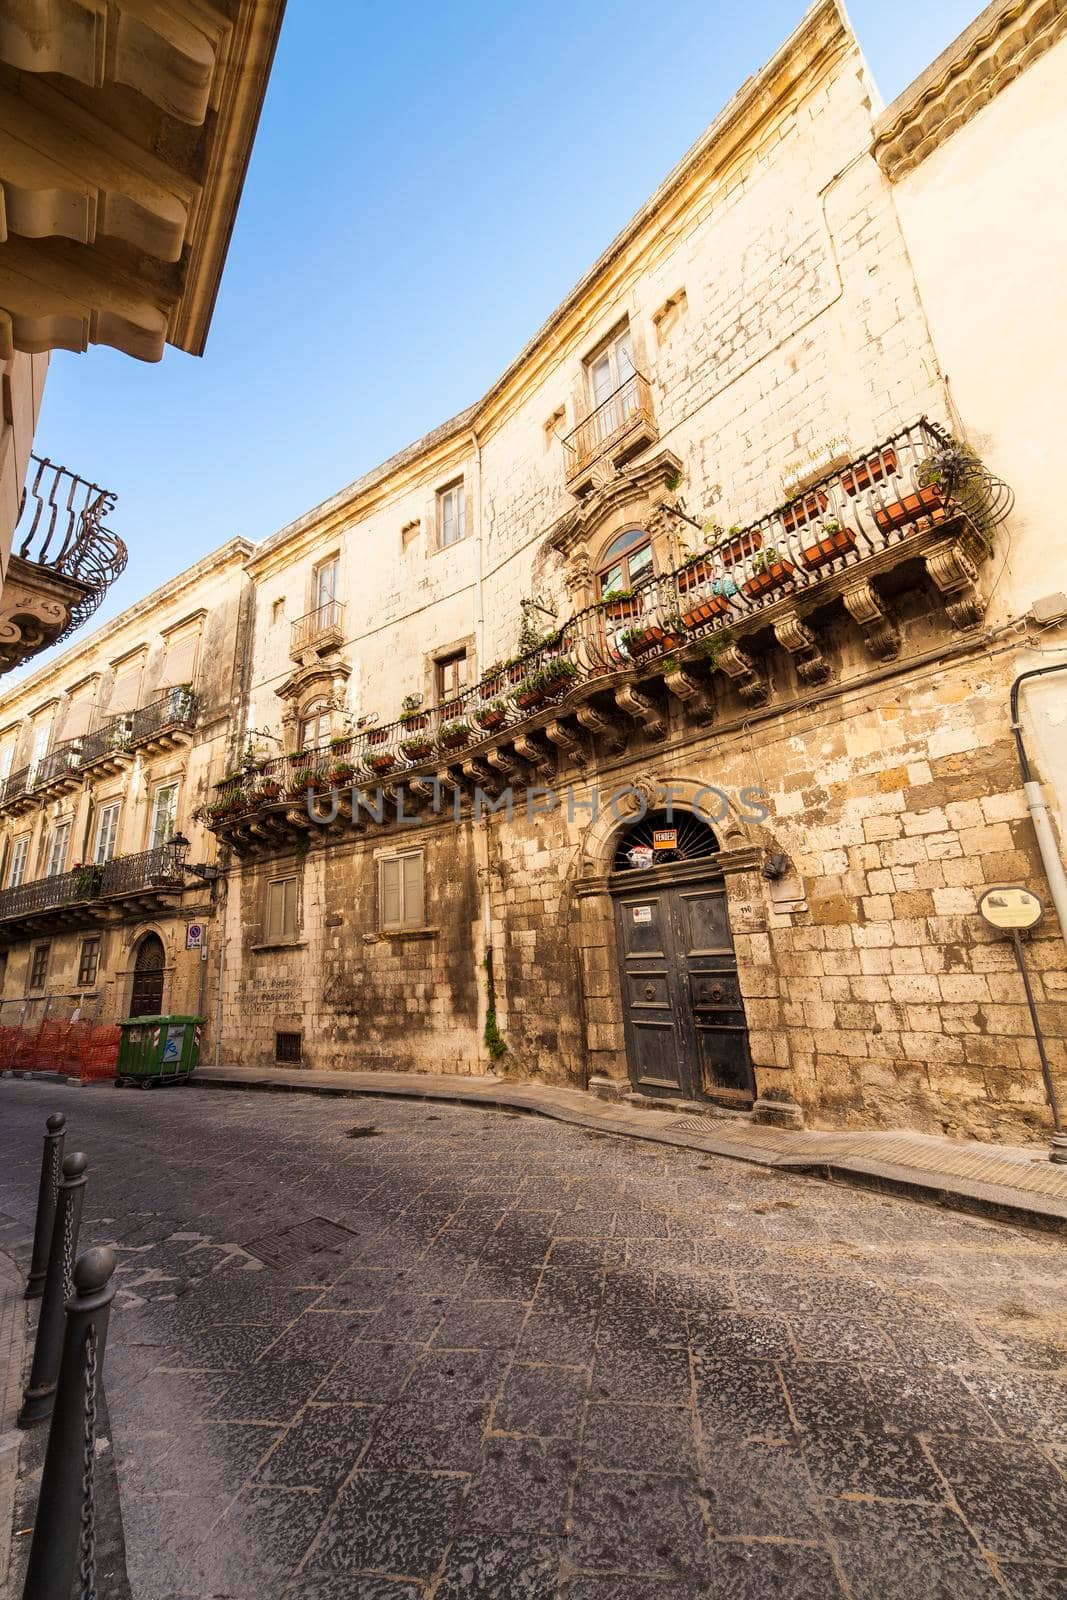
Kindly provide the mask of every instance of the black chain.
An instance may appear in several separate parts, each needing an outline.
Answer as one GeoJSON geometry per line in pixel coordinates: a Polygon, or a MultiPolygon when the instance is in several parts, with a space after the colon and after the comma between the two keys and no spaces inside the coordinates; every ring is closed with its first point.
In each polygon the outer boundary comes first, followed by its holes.
{"type": "Polygon", "coordinates": [[[62,1160],[59,1145],[53,1144],[51,1154],[50,1184],[52,1203],[56,1204],[61,1176],[61,1168],[62,1160]]]}
{"type": "Polygon", "coordinates": [[[97,1364],[96,1331],[90,1326],[86,1337],[81,1528],[79,1555],[80,1600],[96,1600],[95,1521],[95,1464],[97,1364]]]}
{"type": "Polygon", "coordinates": [[[74,1221],[72,1208],[68,1203],[64,1215],[63,1266],[63,1293],[65,1301],[69,1299],[73,1292],[74,1238],[74,1221]]]}

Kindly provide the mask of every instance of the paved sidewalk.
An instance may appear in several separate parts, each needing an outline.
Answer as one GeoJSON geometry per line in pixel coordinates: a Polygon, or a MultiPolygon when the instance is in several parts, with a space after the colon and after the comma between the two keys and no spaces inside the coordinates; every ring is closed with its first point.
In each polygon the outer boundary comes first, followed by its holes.
{"type": "Polygon", "coordinates": [[[740,1118],[684,1115],[604,1102],[580,1090],[541,1084],[515,1083],[491,1076],[469,1077],[387,1072],[358,1072],[200,1067],[196,1083],[220,1088],[307,1092],[343,1096],[381,1095],[471,1103],[529,1112],[599,1132],[642,1139],[772,1167],[911,1191],[957,1209],[976,1210],[1067,1232],[1067,1167],[1048,1162],[1046,1146],[1000,1146],[904,1132],[791,1131],[756,1125],[740,1118]]]}

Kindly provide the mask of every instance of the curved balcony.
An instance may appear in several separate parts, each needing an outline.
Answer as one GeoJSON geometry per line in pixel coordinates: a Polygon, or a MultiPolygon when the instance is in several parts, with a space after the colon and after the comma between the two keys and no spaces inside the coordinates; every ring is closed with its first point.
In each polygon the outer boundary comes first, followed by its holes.
{"type": "Polygon", "coordinates": [[[208,826],[240,850],[268,847],[309,828],[309,793],[372,786],[439,803],[441,787],[494,789],[552,768],[560,754],[583,760],[589,740],[609,751],[624,749],[631,732],[658,739],[666,733],[672,699],[703,723],[716,715],[712,676],[721,671],[748,706],[767,700],[767,679],[749,642],[788,650],[801,685],[816,685],[830,675],[812,623],[837,604],[860,626],[870,654],[881,660],[897,654],[899,638],[881,580],[932,582],[954,628],[974,626],[983,615],[976,570],[992,548],[993,530],[1010,509],[1012,497],[977,461],[925,418],[744,528],[732,529],[681,566],[575,614],[536,649],[505,664],[446,705],[410,712],[393,722],[361,730],[324,748],[266,759],[222,780],[214,803],[201,812],[208,826]]]}
{"type": "Polygon", "coordinates": [[[6,671],[44,649],[62,641],[94,615],[109,588],[126,566],[127,552],[124,542],[104,526],[104,519],[114,508],[117,496],[43,458],[32,455],[33,473],[25,487],[0,606],[0,670],[6,671]]]}
{"type": "Polygon", "coordinates": [[[606,458],[616,467],[659,438],[649,382],[642,374],[634,372],[563,439],[565,484],[568,490],[577,495],[585,494],[593,485],[595,464],[606,458]]]}
{"type": "Polygon", "coordinates": [[[170,903],[182,891],[186,843],[168,843],[148,851],[117,857],[103,864],[84,864],[65,872],[0,891],[0,940],[9,941],[43,928],[78,927],[135,913],[140,915],[170,903]]]}

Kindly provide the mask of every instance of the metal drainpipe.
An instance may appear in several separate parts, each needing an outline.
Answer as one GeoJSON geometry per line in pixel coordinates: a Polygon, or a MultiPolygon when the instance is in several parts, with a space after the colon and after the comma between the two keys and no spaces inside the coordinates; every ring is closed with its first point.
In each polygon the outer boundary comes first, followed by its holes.
{"type": "Polygon", "coordinates": [[[1058,851],[1041,786],[1033,776],[1023,738],[1022,727],[1019,717],[1020,688],[1028,680],[1067,670],[1067,661],[1044,667],[1027,670],[1014,679],[1010,690],[1011,729],[1015,739],[1024,789],[1042,860],[1063,937],[1067,943],[1067,875],[1058,851]]]}
{"type": "Polygon", "coordinates": [[[217,917],[219,948],[219,959],[217,985],[214,1060],[215,1068],[219,1067],[221,1060],[221,1042],[223,1007],[223,986],[225,959],[225,920],[228,903],[228,880],[223,875],[221,881],[222,885],[221,904],[217,910],[217,917]]]}
{"type": "MultiPolygon", "coordinates": [[[[472,428],[471,435],[474,451],[475,492],[474,498],[476,553],[475,606],[475,646],[477,670],[480,675],[484,669],[484,611],[483,590],[484,556],[482,518],[482,453],[477,431],[472,428]]],[[[482,899],[483,955],[486,978],[486,1011],[495,1009],[495,990],[493,962],[489,857],[488,817],[483,817],[485,853],[483,866],[484,874],[482,899]]]]}

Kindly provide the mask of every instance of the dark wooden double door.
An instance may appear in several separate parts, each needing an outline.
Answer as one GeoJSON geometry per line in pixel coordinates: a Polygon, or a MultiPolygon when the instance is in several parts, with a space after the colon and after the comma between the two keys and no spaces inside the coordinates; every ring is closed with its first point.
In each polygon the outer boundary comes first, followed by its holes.
{"type": "Polygon", "coordinates": [[[165,970],[165,954],[162,942],[156,934],[148,933],[142,939],[136,950],[129,1016],[157,1016],[162,1013],[165,970]]]}
{"type": "Polygon", "coordinates": [[[721,879],[679,879],[669,870],[629,874],[625,886],[613,889],[628,1060],[633,1087],[643,1093],[748,1106],[754,1098],[754,1081],[724,885],[721,879]]]}

